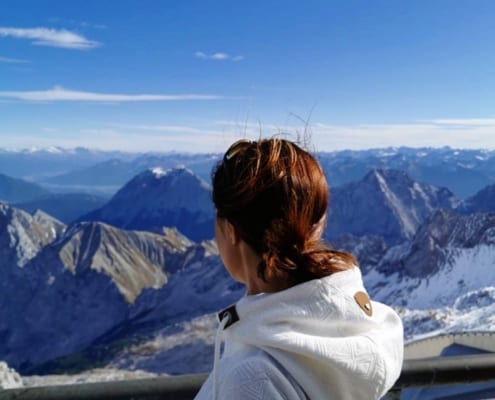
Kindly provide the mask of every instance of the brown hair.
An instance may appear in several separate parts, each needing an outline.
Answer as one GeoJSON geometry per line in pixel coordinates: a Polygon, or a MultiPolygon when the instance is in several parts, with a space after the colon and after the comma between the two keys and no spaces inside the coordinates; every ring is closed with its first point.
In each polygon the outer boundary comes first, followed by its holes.
{"type": "Polygon", "coordinates": [[[358,264],[352,255],[334,250],[322,242],[321,237],[322,226],[325,222],[329,196],[329,189],[321,166],[313,156],[291,141],[276,138],[253,141],[242,140],[233,144],[212,172],[213,200],[219,218],[227,218],[235,227],[239,235],[262,258],[258,268],[258,276],[266,282],[282,282],[287,287],[313,279],[320,278],[351,267],[358,264]]]}

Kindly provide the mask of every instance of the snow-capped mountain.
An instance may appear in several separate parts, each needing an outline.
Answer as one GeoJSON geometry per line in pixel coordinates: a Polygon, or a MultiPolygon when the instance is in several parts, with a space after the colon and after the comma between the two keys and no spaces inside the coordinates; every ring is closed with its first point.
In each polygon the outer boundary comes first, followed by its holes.
{"type": "Polygon", "coordinates": [[[421,223],[435,210],[439,208],[455,208],[459,202],[448,189],[420,183],[413,181],[404,171],[390,170],[373,170],[360,181],[335,188],[331,192],[328,223],[326,233],[329,238],[335,238],[340,235],[350,233],[357,236],[370,235],[377,235],[383,237],[387,243],[396,243],[412,238],[421,223]]]}
{"type": "Polygon", "coordinates": [[[400,308],[403,315],[408,337],[439,331],[460,331],[472,329],[493,329],[495,321],[493,310],[495,310],[495,247],[495,213],[482,213],[467,215],[460,215],[448,210],[438,210],[418,231],[412,241],[389,248],[379,264],[366,268],[365,283],[374,298],[400,308]]]}
{"type": "Polygon", "coordinates": [[[449,332],[461,332],[473,330],[481,330],[492,331],[495,327],[495,234],[495,213],[476,213],[462,216],[456,210],[438,209],[418,229],[412,239],[390,247],[379,237],[373,236],[356,237],[351,235],[343,235],[332,242],[335,248],[350,252],[357,257],[363,274],[365,285],[373,298],[391,305],[397,309],[403,320],[407,340],[449,332]]]}
{"type": "Polygon", "coordinates": [[[181,232],[193,240],[211,239],[213,235],[213,224],[214,216],[209,185],[186,168],[177,168],[170,170],[164,170],[160,168],[152,168],[136,176],[114,195],[109,202],[99,209],[84,216],[79,220],[102,221],[124,229],[159,231],[164,227],[175,227],[181,232]]]}
{"type": "MultiPolygon", "coordinates": [[[[411,242],[406,242],[390,249],[381,261],[378,269],[387,275],[387,279],[393,274],[405,279],[420,279],[423,283],[440,273],[445,274],[444,279],[456,279],[452,271],[455,266],[459,266],[459,271],[469,275],[475,272],[480,272],[491,262],[495,262],[495,253],[491,259],[490,254],[495,244],[495,213],[482,213],[467,215],[460,215],[454,212],[446,210],[438,210],[419,230],[411,242]],[[483,255],[486,250],[488,258],[484,261],[479,260],[484,267],[473,266],[463,263],[464,257],[477,257],[483,255]]],[[[495,282],[486,275],[488,271],[482,273],[474,274],[479,282],[495,282]]],[[[464,282],[461,289],[465,292],[476,287],[465,287],[465,284],[471,280],[462,278],[464,282]]],[[[412,297],[408,295],[407,304],[412,301],[412,297]]],[[[452,291],[455,285],[448,288],[452,291]]],[[[445,297],[445,289],[441,294],[445,297]]],[[[440,304],[436,301],[430,304],[440,304]]]]}

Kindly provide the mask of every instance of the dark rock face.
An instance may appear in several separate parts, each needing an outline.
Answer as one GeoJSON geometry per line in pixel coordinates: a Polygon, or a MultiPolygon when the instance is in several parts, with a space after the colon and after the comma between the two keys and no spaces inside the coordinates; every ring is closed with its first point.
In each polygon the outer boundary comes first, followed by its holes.
{"type": "Polygon", "coordinates": [[[351,253],[356,258],[363,273],[365,273],[372,268],[377,266],[386,252],[388,247],[382,237],[376,236],[366,236],[358,237],[348,234],[339,236],[333,243],[333,246],[337,249],[351,253]]]}
{"type": "Polygon", "coordinates": [[[458,204],[455,196],[447,189],[418,183],[412,180],[403,171],[387,170],[373,170],[361,181],[336,188],[331,193],[329,212],[329,220],[326,232],[327,237],[332,238],[348,233],[358,236],[369,235],[375,235],[382,236],[388,244],[396,244],[413,237],[421,223],[435,210],[439,208],[453,208],[458,204]]]}

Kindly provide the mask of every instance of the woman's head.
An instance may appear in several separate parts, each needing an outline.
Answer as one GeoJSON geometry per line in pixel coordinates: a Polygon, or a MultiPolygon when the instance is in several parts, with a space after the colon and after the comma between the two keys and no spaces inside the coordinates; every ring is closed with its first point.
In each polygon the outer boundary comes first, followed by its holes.
{"type": "Polygon", "coordinates": [[[277,138],[254,141],[240,141],[233,144],[226,152],[223,159],[213,171],[213,201],[217,211],[217,218],[225,218],[231,223],[239,237],[249,245],[261,260],[255,273],[265,282],[275,281],[284,282],[287,287],[308,280],[321,277],[346,268],[356,261],[350,255],[333,251],[321,243],[321,235],[325,222],[329,196],[328,186],[321,166],[313,156],[291,141],[277,138]]]}

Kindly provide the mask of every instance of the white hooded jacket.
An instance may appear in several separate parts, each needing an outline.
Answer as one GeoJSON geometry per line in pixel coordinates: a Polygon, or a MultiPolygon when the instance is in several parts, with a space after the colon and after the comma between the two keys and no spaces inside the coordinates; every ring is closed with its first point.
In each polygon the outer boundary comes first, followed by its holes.
{"type": "MultiPolygon", "coordinates": [[[[322,278],[310,281],[276,293],[246,296],[228,310],[233,318],[228,321],[224,319],[220,328],[225,340],[225,349],[222,357],[214,366],[214,370],[197,395],[195,400],[226,399],[250,400],[271,399],[302,399],[377,400],[389,390],[400,374],[403,357],[403,328],[400,318],[392,309],[381,303],[370,301],[363,286],[361,274],[357,267],[322,278]]],[[[220,350],[217,342],[216,353],[220,350]]]]}

